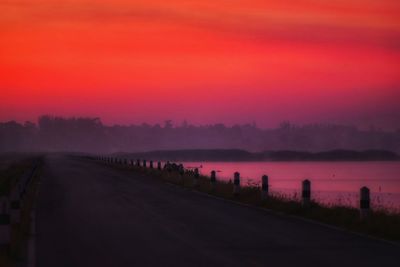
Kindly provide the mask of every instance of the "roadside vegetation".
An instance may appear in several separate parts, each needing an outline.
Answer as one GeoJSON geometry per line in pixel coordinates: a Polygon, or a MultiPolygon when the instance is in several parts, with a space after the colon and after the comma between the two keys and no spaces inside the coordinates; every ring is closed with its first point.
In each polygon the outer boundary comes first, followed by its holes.
{"type": "MultiPolygon", "coordinates": [[[[30,184],[21,203],[20,224],[11,224],[11,240],[9,245],[0,245],[0,267],[9,267],[20,266],[22,262],[26,261],[27,243],[30,234],[31,222],[31,214],[37,190],[41,170],[39,166],[34,173],[30,184]]],[[[0,199],[9,196],[10,192],[16,185],[18,181],[23,175],[32,170],[35,163],[41,165],[42,159],[38,156],[21,159],[11,163],[6,167],[0,170],[0,199]]]]}
{"type": "Polygon", "coordinates": [[[183,175],[176,171],[170,171],[153,169],[122,164],[118,164],[112,164],[113,167],[125,170],[138,172],[149,176],[149,178],[158,179],[172,184],[232,201],[262,208],[279,215],[299,217],[316,221],[364,234],[392,241],[400,241],[400,212],[379,208],[381,209],[372,210],[368,219],[364,221],[361,220],[359,210],[355,208],[333,204],[329,205],[323,205],[316,202],[311,202],[310,208],[304,208],[299,200],[282,194],[270,193],[267,199],[262,199],[260,186],[256,185],[242,186],[239,195],[233,196],[233,183],[224,181],[217,181],[214,187],[212,187],[209,176],[199,176],[197,186],[193,186],[193,175],[185,172],[183,175]]]}

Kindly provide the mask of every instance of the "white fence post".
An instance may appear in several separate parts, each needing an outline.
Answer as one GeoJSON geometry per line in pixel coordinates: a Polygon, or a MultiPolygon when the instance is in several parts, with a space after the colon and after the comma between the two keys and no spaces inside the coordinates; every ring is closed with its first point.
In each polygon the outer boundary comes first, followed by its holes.
{"type": "Polygon", "coordinates": [[[11,224],[19,224],[20,222],[21,207],[20,194],[19,190],[21,186],[18,183],[17,186],[11,191],[10,208],[10,216],[11,224]]]}
{"type": "Polygon", "coordinates": [[[214,171],[211,171],[210,182],[211,182],[211,186],[212,190],[215,190],[216,184],[216,171],[212,170],[214,171]]]}
{"type": "Polygon", "coordinates": [[[233,192],[234,196],[238,196],[240,193],[240,174],[239,172],[235,172],[234,175],[234,185],[233,192]]]}
{"type": "Polygon", "coordinates": [[[369,218],[370,212],[370,192],[369,188],[365,187],[362,187],[360,190],[360,216],[361,220],[365,220],[369,218]]]}
{"type": "Polygon", "coordinates": [[[304,207],[309,207],[311,203],[311,182],[307,179],[302,182],[302,203],[304,207]]]}
{"type": "Polygon", "coordinates": [[[263,175],[262,178],[261,195],[262,199],[264,200],[268,198],[269,190],[268,176],[267,175],[263,175]]]}
{"type": "Polygon", "coordinates": [[[199,176],[199,172],[198,168],[195,168],[194,170],[193,183],[193,187],[197,187],[198,185],[199,176]]]}
{"type": "Polygon", "coordinates": [[[9,205],[9,199],[5,196],[3,196],[0,200],[0,245],[6,245],[10,244],[11,238],[11,226],[10,222],[9,205]]]}

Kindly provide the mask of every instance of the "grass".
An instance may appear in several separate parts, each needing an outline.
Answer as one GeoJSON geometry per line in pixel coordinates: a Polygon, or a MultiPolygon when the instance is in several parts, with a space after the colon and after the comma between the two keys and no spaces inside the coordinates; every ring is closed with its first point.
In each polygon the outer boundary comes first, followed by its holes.
{"type": "Polygon", "coordinates": [[[353,231],[380,238],[393,241],[400,241],[400,213],[381,208],[375,210],[371,210],[370,217],[364,221],[360,220],[359,210],[355,208],[332,204],[328,206],[312,202],[309,208],[304,208],[296,198],[281,194],[270,194],[266,200],[262,200],[259,186],[255,185],[246,186],[242,187],[239,196],[233,196],[233,183],[222,181],[218,181],[213,189],[208,176],[199,176],[198,186],[193,187],[193,176],[186,174],[182,176],[176,172],[161,171],[154,169],[115,164],[111,166],[121,169],[130,169],[160,180],[208,194],[257,207],[264,208],[274,212],[286,214],[313,220],[353,231]]]}
{"type": "Polygon", "coordinates": [[[29,160],[25,160],[17,163],[13,163],[5,169],[0,171],[0,197],[7,195],[10,193],[10,189],[14,187],[17,182],[19,177],[21,177],[26,170],[31,166],[32,162],[29,160]]]}
{"type": "MultiPolygon", "coordinates": [[[[38,184],[38,180],[40,176],[40,167],[36,171],[24,198],[24,200],[21,206],[21,219],[20,224],[13,224],[11,227],[11,243],[7,246],[0,246],[0,266],[7,267],[19,266],[21,262],[25,260],[27,239],[29,239],[31,218],[31,213],[36,194],[38,184]]],[[[41,163],[41,158],[34,157],[36,158],[29,158],[13,163],[5,169],[0,172],[0,197],[8,195],[10,191],[16,184],[21,176],[27,171],[31,170],[35,161],[40,160],[41,163]]]]}

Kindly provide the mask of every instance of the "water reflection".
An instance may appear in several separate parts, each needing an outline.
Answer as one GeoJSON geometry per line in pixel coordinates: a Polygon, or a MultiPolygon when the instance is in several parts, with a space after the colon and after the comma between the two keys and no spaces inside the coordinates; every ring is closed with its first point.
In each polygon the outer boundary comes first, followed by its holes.
{"type": "Polygon", "coordinates": [[[363,186],[368,186],[371,190],[371,194],[372,204],[374,208],[388,208],[392,210],[400,210],[400,162],[187,162],[183,164],[187,167],[200,167],[201,174],[205,175],[209,175],[212,170],[217,170],[217,179],[226,180],[233,179],[233,174],[236,170],[241,173],[242,181],[243,185],[259,186],[261,180],[261,176],[265,174],[269,176],[270,189],[272,193],[284,195],[291,198],[298,198],[300,194],[301,181],[306,178],[312,180],[312,197],[319,202],[329,205],[338,204],[348,206],[358,206],[358,190],[363,186]]]}

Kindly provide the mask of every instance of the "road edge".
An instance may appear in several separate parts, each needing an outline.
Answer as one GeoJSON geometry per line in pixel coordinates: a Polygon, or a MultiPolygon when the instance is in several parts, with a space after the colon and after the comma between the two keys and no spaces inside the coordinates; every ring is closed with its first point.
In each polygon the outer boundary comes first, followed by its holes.
{"type": "Polygon", "coordinates": [[[178,185],[169,182],[165,182],[165,184],[184,190],[192,192],[202,196],[210,198],[229,203],[235,205],[257,210],[266,213],[281,217],[281,218],[298,220],[320,226],[332,229],[338,231],[358,236],[363,238],[370,239],[387,244],[395,246],[400,248],[400,242],[388,240],[374,236],[354,231],[336,226],[321,222],[299,216],[289,214],[282,212],[280,212],[266,208],[256,206],[220,197],[203,192],[199,191],[189,188],[184,188],[178,185]]]}

